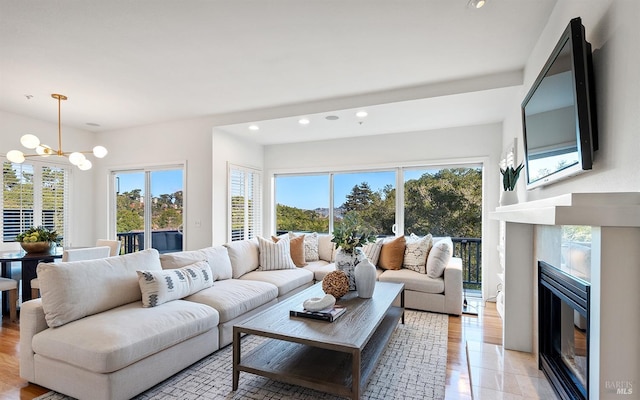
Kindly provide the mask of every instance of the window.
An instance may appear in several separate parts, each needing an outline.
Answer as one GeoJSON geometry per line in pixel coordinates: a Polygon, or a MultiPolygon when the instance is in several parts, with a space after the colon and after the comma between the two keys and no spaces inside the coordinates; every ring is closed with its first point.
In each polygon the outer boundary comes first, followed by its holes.
{"type": "Polygon", "coordinates": [[[262,217],[261,174],[259,170],[241,166],[230,164],[228,166],[228,189],[229,213],[228,217],[229,235],[229,241],[233,241],[246,239],[250,239],[262,234],[262,217]]]}
{"type": "Polygon", "coordinates": [[[481,238],[482,183],[482,167],[473,165],[461,167],[402,167],[391,170],[380,170],[302,175],[280,174],[275,176],[276,231],[307,231],[330,232],[346,212],[357,211],[379,236],[391,236],[395,234],[415,234],[420,236],[430,233],[436,236],[447,236],[469,238],[481,238]],[[396,184],[397,179],[402,185],[397,191],[396,184]]]}
{"type": "Polygon", "coordinates": [[[63,246],[68,223],[68,199],[71,168],[67,166],[48,165],[36,162],[17,164],[6,161],[3,163],[2,186],[2,197],[3,213],[2,226],[3,242],[15,241],[15,236],[32,226],[42,226],[57,231],[63,246]]]}
{"type": "Polygon", "coordinates": [[[312,232],[329,233],[330,198],[329,193],[330,188],[329,175],[282,175],[275,178],[276,209],[276,233],[284,233],[289,231],[304,232],[312,232]],[[304,192],[306,196],[300,196],[299,192],[304,192]]]}
{"type": "Polygon", "coordinates": [[[142,169],[113,171],[112,175],[114,182],[115,194],[112,198],[115,211],[112,223],[118,238],[122,243],[124,253],[130,253],[151,247],[157,249],[161,253],[182,251],[184,238],[183,232],[184,198],[184,165],[179,165],[149,167],[142,169]]]}

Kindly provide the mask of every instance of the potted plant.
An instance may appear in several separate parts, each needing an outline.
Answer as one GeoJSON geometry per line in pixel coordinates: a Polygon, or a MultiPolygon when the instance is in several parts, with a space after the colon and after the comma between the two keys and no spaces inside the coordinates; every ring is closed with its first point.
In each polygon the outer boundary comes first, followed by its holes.
{"type": "Polygon", "coordinates": [[[335,258],[336,269],[346,272],[349,282],[349,290],[356,290],[355,271],[356,265],[366,258],[362,250],[362,246],[368,243],[375,242],[376,238],[372,227],[365,223],[358,213],[354,211],[350,211],[345,214],[342,221],[335,226],[333,232],[333,237],[331,241],[335,243],[339,246],[335,258]]]}
{"type": "Polygon", "coordinates": [[[57,242],[58,236],[56,230],[50,230],[42,226],[32,227],[16,236],[16,239],[27,253],[45,253],[50,251],[53,245],[57,242]]]}
{"type": "Polygon", "coordinates": [[[500,168],[501,173],[503,178],[503,188],[504,190],[501,195],[500,201],[500,205],[505,206],[503,205],[516,204],[518,201],[517,194],[515,191],[515,189],[520,173],[524,166],[521,162],[516,168],[509,166],[504,169],[500,168]]]}

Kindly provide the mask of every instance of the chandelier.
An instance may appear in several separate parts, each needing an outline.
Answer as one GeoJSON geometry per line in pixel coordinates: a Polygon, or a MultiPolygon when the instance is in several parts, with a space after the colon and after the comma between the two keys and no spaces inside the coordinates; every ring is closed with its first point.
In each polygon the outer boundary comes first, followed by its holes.
{"type": "Polygon", "coordinates": [[[35,150],[35,154],[25,154],[19,150],[12,150],[7,153],[7,159],[14,163],[23,163],[26,157],[31,157],[35,156],[48,157],[52,155],[63,157],[68,157],[70,163],[77,166],[80,170],[89,170],[92,166],[91,161],[86,158],[85,154],[93,153],[94,157],[101,158],[106,156],[108,152],[106,148],[102,146],[95,146],[92,151],[63,152],[62,147],[61,120],[60,116],[61,100],[67,100],[66,95],[56,94],[52,94],[51,97],[58,100],[58,148],[56,151],[46,144],[42,144],[37,136],[30,134],[23,135],[20,140],[21,143],[25,148],[35,150]]]}

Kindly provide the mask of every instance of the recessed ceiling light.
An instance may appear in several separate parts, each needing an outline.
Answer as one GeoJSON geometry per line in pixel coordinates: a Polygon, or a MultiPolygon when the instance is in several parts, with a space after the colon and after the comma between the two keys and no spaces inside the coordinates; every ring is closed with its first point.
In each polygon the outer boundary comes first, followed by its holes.
{"type": "Polygon", "coordinates": [[[249,129],[253,131],[258,131],[260,129],[259,126],[255,125],[255,124],[251,125],[250,124],[249,129]]]}
{"type": "Polygon", "coordinates": [[[302,118],[298,120],[299,124],[304,125],[308,125],[310,122],[310,120],[306,118],[302,118]]]}
{"type": "Polygon", "coordinates": [[[100,124],[91,122],[87,122],[86,125],[94,127],[100,127],[100,124]]]}
{"type": "Polygon", "coordinates": [[[339,117],[335,115],[328,115],[330,116],[326,116],[325,119],[328,120],[332,121],[340,119],[339,118],[339,117]]]}
{"type": "Polygon", "coordinates": [[[362,110],[363,111],[358,111],[356,114],[357,117],[362,118],[366,117],[368,114],[367,112],[362,110]]]}
{"type": "Polygon", "coordinates": [[[477,9],[481,8],[482,7],[486,4],[486,0],[470,0],[469,3],[469,5],[477,9]]]}

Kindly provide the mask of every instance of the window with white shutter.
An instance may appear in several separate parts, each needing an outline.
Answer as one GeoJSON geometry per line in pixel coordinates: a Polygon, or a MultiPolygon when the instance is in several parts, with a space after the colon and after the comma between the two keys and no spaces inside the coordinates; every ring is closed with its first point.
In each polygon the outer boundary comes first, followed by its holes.
{"type": "Polygon", "coordinates": [[[2,237],[4,242],[15,241],[15,236],[33,226],[42,226],[56,231],[64,244],[64,239],[68,224],[67,219],[70,167],[64,166],[48,165],[35,162],[18,164],[5,161],[3,165],[2,182],[2,197],[1,201],[3,213],[2,224],[2,237]]]}
{"type": "Polygon", "coordinates": [[[228,191],[229,195],[228,199],[229,203],[228,212],[229,227],[228,240],[233,241],[253,238],[261,234],[262,228],[262,217],[261,178],[261,172],[255,169],[229,164],[228,167],[228,191]]]}

